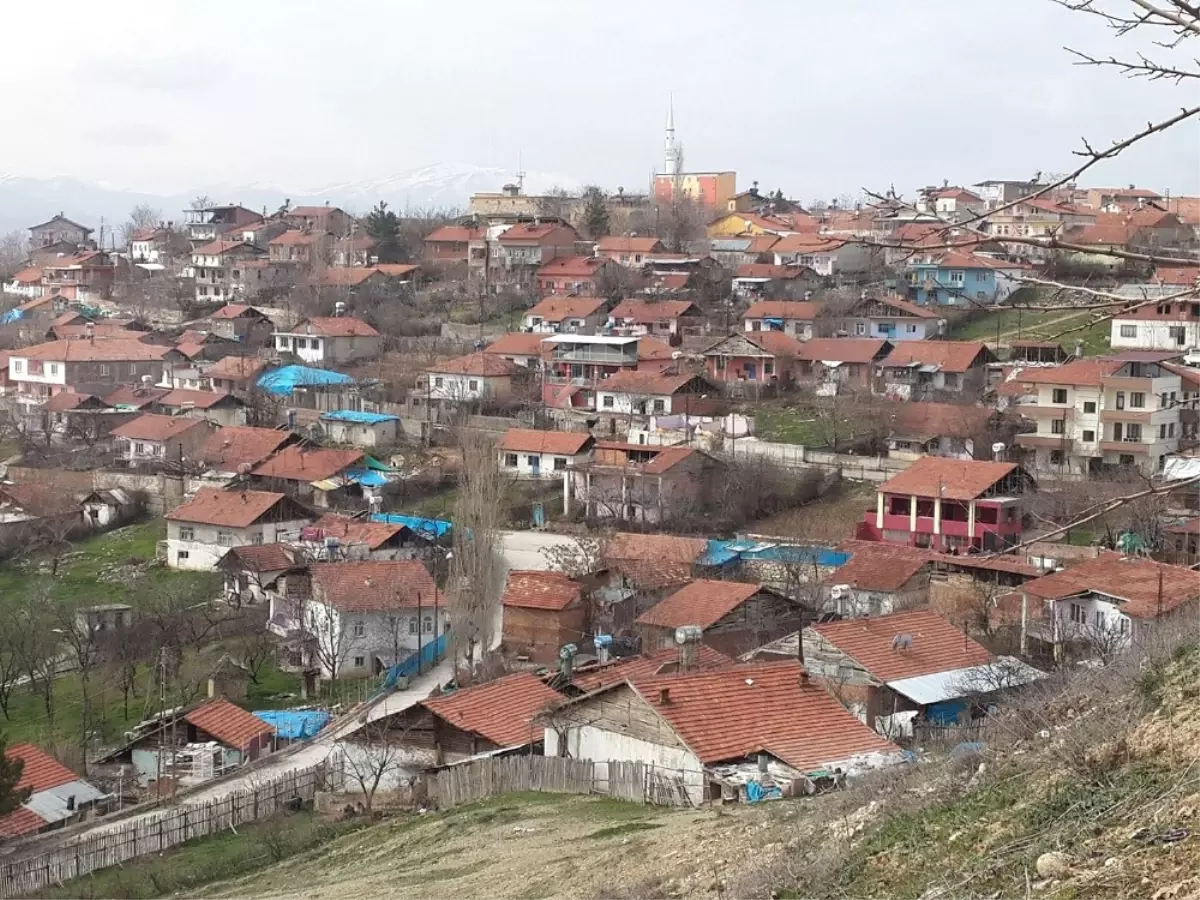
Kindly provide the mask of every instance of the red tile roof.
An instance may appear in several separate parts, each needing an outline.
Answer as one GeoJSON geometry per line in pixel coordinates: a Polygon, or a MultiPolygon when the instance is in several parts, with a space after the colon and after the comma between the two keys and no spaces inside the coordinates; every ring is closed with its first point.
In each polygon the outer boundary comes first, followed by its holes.
{"type": "Polygon", "coordinates": [[[6,497],[31,516],[39,517],[66,516],[79,516],[80,506],[71,495],[62,491],[52,484],[27,483],[0,486],[0,496],[6,497]]]}
{"type": "Polygon", "coordinates": [[[34,833],[45,827],[49,823],[32,810],[25,806],[21,806],[6,816],[0,817],[0,837],[11,838],[34,833]]]}
{"type": "MultiPolygon", "coordinates": [[[[576,674],[572,682],[574,686],[585,692],[591,692],[603,687],[627,681],[635,684],[658,675],[677,674],[680,655],[678,648],[665,648],[649,654],[623,658],[585,672],[576,674]]],[[[696,648],[695,668],[699,670],[723,668],[734,665],[734,660],[719,651],[704,644],[699,644],[696,648]]]]}
{"type": "Polygon", "coordinates": [[[854,338],[817,338],[803,343],[797,358],[808,361],[825,361],[862,364],[872,362],[888,345],[887,341],[880,339],[854,338]]]}
{"type": "Polygon", "coordinates": [[[670,345],[656,338],[648,336],[641,336],[638,340],[637,352],[639,362],[645,362],[663,360],[671,360],[675,351],[670,345]]]}
{"type": "Polygon", "coordinates": [[[538,277],[572,277],[587,278],[595,275],[597,271],[606,265],[613,265],[611,261],[605,258],[581,256],[558,257],[539,267],[537,273],[538,277]]]}
{"type": "Polygon", "coordinates": [[[97,361],[128,362],[161,360],[175,351],[173,347],[144,343],[135,337],[120,337],[98,336],[94,339],[66,339],[47,342],[13,351],[14,356],[46,361],[76,362],[97,361]]]}
{"type": "Polygon", "coordinates": [[[282,233],[267,243],[270,245],[308,245],[325,236],[324,232],[311,233],[296,229],[292,229],[282,233]]]}
{"type": "Polygon", "coordinates": [[[461,226],[445,225],[436,229],[423,239],[428,243],[437,243],[441,242],[452,243],[468,243],[472,240],[482,240],[484,233],[484,229],[473,229],[461,226]]]}
{"type": "Polygon", "coordinates": [[[596,251],[610,253],[649,253],[663,249],[660,239],[653,237],[627,236],[604,236],[596,244],[596,251]]]}
{"type": "Polygon", "coordinates": [[[1060,366],[1050,367],[1029,367],[1020,370],[1011,380],[1023,384],[1044,384],[1100,387],[1104,379],[1113,375],[1124,364],[1117,360],[1101,358],[1090,358],[1073,361],[1060,366]]]}
{"type": "Polygon", "coordinates": [[[511,376],[521,371],[521,367],[507,358],[482,352],[477,352],[460,357],[432,364],[426,371],[437,374],[473,375],[483,377],[496,377],[511,376]]]}
{"type": "Polygon", "coordinates": [[[223,698],[215,698],[204,703],[184,715],[184,720],[207,733],[224,745],[244,751],[258,738],[269,738],[274,735],[274,728],[252,714],[223,698]]]}
{"type": "Polygon", "coordinates": [[[414,264],[400,264],[378,263],[372,268],[376,271],[388,278],[401,278],[409,276],[419,271],[421,266],[414,264]]]}
{"type": "Polygon", "coordinates": [[[244,316],[257,317],[265,317],[265,315],[253,307],[248,305],[240,304],[227,304],[210,315],[209,319],[228,320],[240,318],[244,316]]]}
{"type": "Polygon", "coordinates": [[[540,317],[548,322],[560,322],[569,318],[586,318],[595,314],[600,311],[607,301],[603,298],[583,297],[547,297],[525,313],[525,317],[540,317]]]}
{"type": "Polygon", "coordinates": [[[341,544],[364,544],[371,550],[377,549],[404,531],[406,526],[372,521],[368,519],[338,515],[333,513],[328,513],[313,523],[310,528],[320,531],[323,536],[336,537],[341,544]]]}
{"type": "Polygon", "coordinates": [[[783,236],[772,248],[773,253],[795,253],[816,254],[832,252],[841,248],[845,245],[845,241],[827,236],[813,233],[802,233],[783,236]]]}
{"type": "Polygon", "coordinates": [[[129,440],[163,442],[175,439],[196,428],[207,428],[208,424],[204,419],[153,414],[146,413],[116,428],[111,432],[113,436],[129,440]]]}
{"type": "Polygon", "coordinates": [[[574,229],[557,222],[549,222],[536,224],[531,223],[518,223],[505,230],[498,238],[499,244],[522,243],[534,242],[539,244],[559,230],[574,235],[574,229]]]}
{"type": "Polygon", "coordinates": [[[738,266],[734,275],[734,279],[756,279],[789,280],[815,273],[807,266],[795,266],[777,265],[765,263],[747,263],[738,266]]]}
{"type": "Polygon", "coordinates": [[[915,610],[881,616],[815,624],[809,628],[853,659],[879,681],[886,682],[987,664],[993,660],[992,654],[945,619],[930,610],[915,610]],[[911,635],[911,646],[906,649],[893,649],[893,639],[900,634],[911,635]]]}
{"type": "Polygon", "coordinates": [[[688,300],[657,300],[625,299],[610,313],[610,317],[618,322],[629,320],[639,324],[652,324],[662,320],[675,319],[692,312],[698,312],[696,305],[688,300]]]}
{"type": "Polygon", "coordinates": [[[740,335],[769,353],[777,357],[790,358],[802,358],[803,348],[803,343],[782,332],[781,331],[742,332],[740,335]]]}
{"type": "Polygon", "coordinates": [[[923,456],[879,487],[880,493],[935,498],[939,496],[945,499],[967,501],[980,497],[998,482],[1020,469],[1015,463],[971,460],[960,460],[928,456],[923,456]]]}
{"type": "Polygon", "coordinates": [[[927,439],[934,437],[951,437],[963,439],[979,436],[985,432],[989,421],[995,410],[985,407],[929,402],[905,402],[887,405],[886,411],[893,437],[927,439]]]}
{"type": "Polygon", "coordinates": [[[814,321],[820,310],[820,306],[816,303],[801,301],[764,300],[752,303],[742,316],[743,320],[751,319],[776,318],[787,320],[814,321]]]}
{"type": "Polygon", "coordinates": [[[687,447],[669,447],[660,451],[649,461],[642,466],[642,471],[647,474],[655,475],[664,474],[679,464],[696,456],[704,456],[699,452],[687,447]]]}
{"type": "Polygon", "coordinates": [[[207,465],[227,471],[237,471],[241,465],[256,465],[268,457],[289,439],[291,433],[273,429],[242,426],[226,426],[220,428],[209,437],[200,453],[200,459],[207,465]]]}
{"type": "Polygon", "coordinates": [[[510,332],[499,336],[481,352],[501,356],[542,357],[544,350],[542,342],[546,336],[542,334],[523,332],[510,332]]]}
{"type": "Polygon", "coordinates": [[[501,747],[515,747],[540,741],[544,733],[544,726],[533,724],[534,717],[548,706],[561,700],[561,696],[531,673],[516,673],[482,684],[457,690],[445,695],[424,700],[421,705],[440,718],[460,730],[476,734],[501,747]]]}
{"type": "Polygon", "coordinates": [[[260,491],[226,491],[202,487],[191,499],[165,515],[168,520],[181,522],[241,528],[250,526],[272,508],[288,499],[284,494],[260,491]]]}
{"type": "Polygon", "coordinates": [[[436,589],[433,578],[419,560],[367,560],[312,564],[310,569],[312,580],[314,600],[322,600],[342,612],[384,612],[392,610],[442,605],[444,598],[436,589]]]}
{"type": "Polygon", "coordinates": [[[658,534],[615,533],[603,545],[604,560],[636,586],[649,590],[691,581],[693,565],[707,552],[707,540],[700,538],[689,538],[658,534]]]}
{"type": "Polygon", "coordinates": [[[204,369],[203,373],[206,377],[237,381],[252,378],[263,370],[267,364],[265,360],[253,357],[226,356],[204,369]]]}
{"type": "Polygon", "coordinates": [[[113,407],[124,406],[140,409],[155,402],[168,393],[170,389],[162,388],[134,386],[125,385],[116,389],[101,399],[113,407]]]}
{"type": "Polygon", "coordinates": [[[304,447],[292,444],[258,466],[251,473],[255,476],[307,482],[311,482],[332,478],[363,458],[362,451],[304,447]]]}
{"type": "Polygon", "coordinates": [[[698,579],[686,585],[660,602],[637,618],[637,624],[657,627],[674,628],[693,624],[704,629],[711,626],[763,589],[760,584],[718,580],[698,579]]]}
{"type": "Polygon", "coordinates": [[[328,286],[337,286],[356,287],[366,282],[373,277],[378,277],[382,274],[375,267],[328,267],[321,272],[318,280],[320,284],[328,286]]]}
{"type": "Polygon", "coordinates": [[[832,585],[847,584],[863,590],[888,592],[898,590],[923,568],[931,563],[932,553],[903,545],[881,542],[856,541],[850,559],[824,579],[825,583],[832,585]]]}
{"type": "Polygon", "coordinates": [[[1194,287],[1200,279],[1200,266],[1178,266],[1174,267],[1158,266],[1154,272],[1154,279],[1164,284],[1182,287],[1194,287]]]}
{"type": "Polygon", "coordinates": [[[883,304],[907,316],[925,319],[936,319],[940,317],[938,312],[926,307],[922,307],[895,296],[873,297],[875,302],[883,304]]]}
{"type": "Polygon", "coordinates": [[[552,611],[561,611],[578,602],[582,595],[581,586],[562,573],[552,571],[510,570],[502,602],[505,606],[552,611]]]}
{"type": "Polygon", "coordinates": [[[597,391],[604,393],[625,393],[642,395],[665,396],[673,395],[701,377],[691,372],[682,373],[627,370],[620,371],[606,379],[602,384],[597,386],[597,391]]]}
{"type": "Polygon", "coordinates": [[[223,401],[231,400],[238,406],[244,405],[242,401],[226,391],[206,391],[186,389],[173,389],[159,398],[158,403],[163,406],[173,407],[177,406],[181,407],[185,404],[190,404],[197,409],[208,409],[219,404],[223,401]]]}
{"type": "Polygon", "coordinates": [[[81,780],[80,776],[63,765],[42,749],[30,743],[23,743],[6,748],[5,757],[10,760],[20,759],[24,764],[20,777],[15,786],[16,790],[28,789],[33,793],[45,791],[72,782],[81,780]]]}
{"type": "Polygon", "coordinates": [[[945,372],[965,373],[975,365],[981,365],[993,358],[984,342],[970,341],[904,341],[896,344],[880,365],[887,367],[899,367],[914,363],[921,365],[935,365],[945,372]]]}
{"type": "Polygon", "coordinates": [[[41,282],[42,278],[42,272],[40,268],[34,267],[27,267],[17,272],[13,277],[13,281],[19,284],[36,284],[41,282]]]}
{"type": "Polygon", "coordinates": [[[233,547],[222,560],[228,559],[239,561],[244,569],[257,572],[281,572],[292,568],[297,565],[295,552],[291,546],[283,543],[271,543],[273,544],[250,545],[233,547]]]}
{"type": "Polygon", "coordinates": [[[545,453],[568,456],[572,456],[583,452],[594,442],[592,436],[586,432],[546,431],[514,428],[507,431],[498,446],[498,450],[522,453],[545,453]]]}
{"type": "Polygon", "coordinates": [[[1062,570],[1025,583],[1022,590],[1035,596],[1051,600],[1061,599],[1089,591],[1099,592],[1126,601],[1118,607],[1132,618],[1149,619],[1170,612],[1187,602],[1200,597],[1200,580],[1194,570],[1155,562],[1147,559],[1125,558],[1115,554],[1108,554],[1097,558],[1080,562],[1062,570]],[[1160,575],[1162,580],[1160,601],[1160,575]]]}
{"type": "Polygon", "coordinates": [[[303,335],[308,334],[315,334],[330,337],[379,337],[379,332],[368,324],[359,319],[352,317],[309,317],[300,322],[293,328],[279,333],[303,335]]]}
{"type": "Polygon", "coordinates": [[[869,753],[900,754],[899,748],[867,727],[821,687],[801,679],[802,666],[791,660],[738,666],[694,673],[658,676],[637,682],[633,687],[670,726],[705,765],[741,760],[765,751],[800,771],[809,771],[869,753]]]}
{"type": "Polygon", "coordinates": [[[90,401],[94,401],[107,406],[103,401],[89,394],[78,393],[68,390],[56,394],[42,404],[40,408],[43,412],[66,412],[72,410],[90,401]]]}
{"type": "Polygon", "coordinates": [[[209,256],[220,255],[236,250],[241,249],[252,251],[256,248],[242,241],[225,240],[219,239],[196,248],[192,252],[193,255],[205,255],[209,256]]]}

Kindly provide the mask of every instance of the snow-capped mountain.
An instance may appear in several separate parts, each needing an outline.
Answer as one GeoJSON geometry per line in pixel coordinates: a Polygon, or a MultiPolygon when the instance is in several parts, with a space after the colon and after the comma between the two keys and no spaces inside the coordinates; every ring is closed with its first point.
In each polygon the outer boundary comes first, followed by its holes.
{"type": "MultiPolygon", "coordinates": [[[[214,183],[171,194],[158,194],[65,176],[37,178],[0,174],[0,233],[36,225],[61,211],[70,218],[97,229],[101,219],[114,228],[127,219],[131,207],[144,203],[161,210],[166,220],[178,220],[194,198],[205,195],[218,203],[239,203],[250,208],[275,210],[287,199],[294,205],[322,204],[327,201],[354,213],[363,214],[381,200],[397,211],[427,209],[464,209],[472,193],[499,191],[504,184],[517,181],[516,171],[458,163],[443,163],[422,167],[387,177],[308,188],[290,188],[262,182],[249,184],[214,183]]],[[[577,178],[562,173],[526,172],[523,182],[527,193],[539,193],[555,187],[574,189],[581,185],[577,178]]]]}

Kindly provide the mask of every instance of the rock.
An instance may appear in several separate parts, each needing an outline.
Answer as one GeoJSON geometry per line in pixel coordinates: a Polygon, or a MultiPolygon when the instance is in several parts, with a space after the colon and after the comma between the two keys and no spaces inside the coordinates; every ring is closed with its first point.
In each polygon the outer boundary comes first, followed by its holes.
{"type": "Polygon", "coordinates": [[[1064,853],[1056,851],[1041,854],[1036,860],[1035,867],[1038,875],[1043,878],[1060,879],[1068,877],[1070,873],[1070,858],[1064,853]]]}
{"type": "Polygon", "coordinates": [[[1104,862],[1104,867],[1109,868],[1115,866],[1119,864],[1119,860],[1114,857],[1108,857],[1104,862]]]}

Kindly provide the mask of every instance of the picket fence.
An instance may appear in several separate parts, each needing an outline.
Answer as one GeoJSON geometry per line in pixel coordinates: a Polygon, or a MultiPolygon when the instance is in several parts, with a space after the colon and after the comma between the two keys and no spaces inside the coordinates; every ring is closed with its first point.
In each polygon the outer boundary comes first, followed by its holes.
{"type": "Polygon", "coordinates": [[[684,773],[638,762],[618,762],[596,763],[590,760],[529,755],[477,759],[443,769],[430,778],[429,794],[441,810],[509,793],[525,791],[605,795],[619,800],[657,805],[686,806],[692,805],[685,787],[684,773]]]}
{"type": "Polygon", "coordinates": [[[277,778],[205,803],[182,805],[130,819],[126,824],[108,829],[89,837],[86,833],[71,842],[43,854],[0,864],[0,898],[19,897],[65,881],[227,829],[264,819],[301,801],[312,800],[317,792],[334,788],[341,768],[323,761],[312,767],[289,772],[277,778]]]}

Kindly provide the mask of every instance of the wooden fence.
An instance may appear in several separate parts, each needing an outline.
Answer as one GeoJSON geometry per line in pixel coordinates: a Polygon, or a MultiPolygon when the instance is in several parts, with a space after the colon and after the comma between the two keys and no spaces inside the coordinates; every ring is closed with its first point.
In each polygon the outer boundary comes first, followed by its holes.
{"type": "Polygon", "coordinates": [[[311,800],[318,791],[333,788],[341,768],[323,761],[310,768],[290,772],[280,777],[208,802],[183,805],[140,816],[89,837],[87,833],[49,852],[12,862],[0,863],[0,898],[16,897],[183,843],[246,823],[265,819],[299,801],[311,800]]]}
{"type": "Polygon", "coordinates": [[[618,800],[659,805],[680,806],[692,805],[682,772],[636,762],[595,763],[589,760],[529,755],[478,759],[444,769],[429,779],[429,795],[442,810],[508,793],[526,791],[606,795],[618,800]]]}

